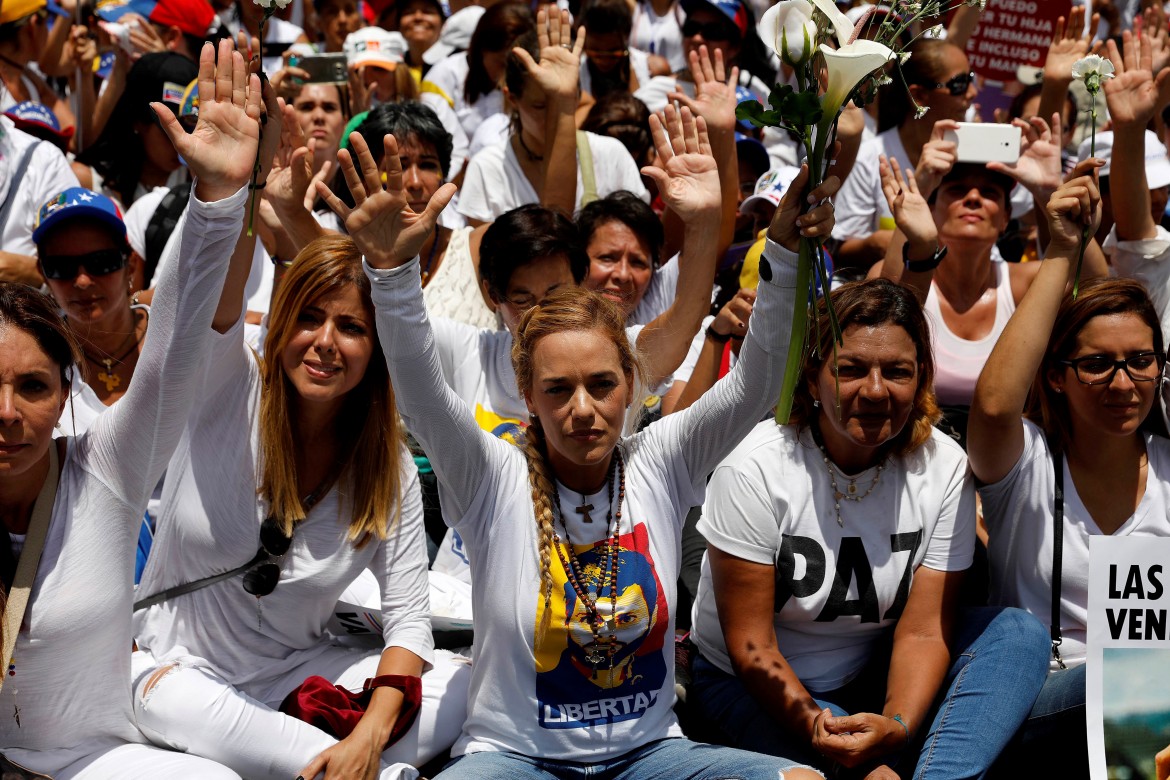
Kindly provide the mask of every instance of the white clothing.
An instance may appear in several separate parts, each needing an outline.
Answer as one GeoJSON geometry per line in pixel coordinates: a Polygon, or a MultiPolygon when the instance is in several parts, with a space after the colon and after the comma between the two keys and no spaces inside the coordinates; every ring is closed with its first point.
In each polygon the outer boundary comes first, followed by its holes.
{"type": "MultiPolygon", "coordinates": [[[[631,46],[628,50],[631,71],[639,85],[648,83],[652,76],[649,65],[649,53],[640,49],[631,46]]],[[[582,93],[592,93],[592,74],[588,66],[588,55],[583,55],[580,64],[579,87],[582,93]]]]}
{"type": "Polygon", "coordinates": [[[688,66],[684,50],[681,26],[687,16],[676,1],[664,16],[658,16],[650,4],[646,2],[637,2],[634,6],[634,16],[629,46],[666,58],[673,72],[683,70],[688,66]]]}
{"type": "MultiPolygon", "coordinates": [[[[237,236],[247,188],[230,197],[207,205],[193,198],[179,229],[183,236],[176,260],[161,281],[142,355],[124,402],[105,410],[84,433],[70,441],[26,618],[14,649],[15,675],[7,677],[0,695],[0,711],[11,713],[20,706],[20,726],[10,717],[0,718],[0,751],[17,763],[54,776],[96,776],[83,765],[126,743],[144,743],[131,711],[130,648],[135,546],[147,501],[184,429],[189,408],[199,391],[212,331],[211,323],[237,236]]],[[[187,777],[198,777],[201,763],[190,763],[187,777]]],[[[145,752],[133,751],[137,760],[150,761],[145,752]]]]}
{"type": "Polygon", "coordinates": [[[643,298],[627,319],[627,325],[647,325],[669,308],[675,300],[680,267],[679,258],[677,254],[654,271],[643,298]]]}
{"type": "Polygon", "coordinates": [[[471,139],[469,150],[469,158],[473,157],[486,148],[502,143],[506,143],[510,135],[511,119],[507,114],[497,113],[487,118],[476,130],[471,139]]]}
{"type": "Polygon", "coordinates": [[[913,166],[898,133],[898,128],[894,127],[880,133],[873,138],[861,144],[853,167],[843,183],[835,199],[836,221],[832,234],[833,238],[841,241],[866,237],[879,230],[893,230],[896,226],[881,188],[879,165],[879,154],[896,160],[904,171],[913,171],[913,166]]]}
{"type": "MultiPolygon", "coordinates": [[[[682,523],[689,508],[702,500],[706,476],[771,403],[778,389],[791,320],[796,256],[770,244],[764,274],[776,283],[762,283],[740,367],[690,409],[657,422],[619,443],[625,466],[625,500],[622,505],[619,550],[618,662],[591,675],[582,645],[592,641],[557,553],[549,563],[554,582],[549,629],[540,634],[543,611],[536,527],[525,455],[517,448],[482,431],[462,400],[443,383],[440,362],[420,296],[417,260],[395,270],[366,270],[372,281],[378,328],[405,423],[429,454],[438,477],[445,520],[462,535],[471,561],[476,642],[468,720],[451,754],[509,750],[532,756],[594,761],[615,757],[653,740],[682,735],[674,715],[674,613],[682,523]]],[[[583,498],[558,485],[559,504],[575,553],[593,573],[603,567],[608,529],[603,521],[586,524],[574,509],[583,498]]],[[[586,498],[604,518],[610,500],[606,489],[586,498]]],[[[612,614],[606,599],[598,599],[602,616],[612,614]]]]}
{"type": "Polygon", "coordinates": [[[491,329],[496,326],[496,315],[484,302],[474,261],[471,255],[469,239],[473,228],[466,227],[452,232],[442,263],[423,289],[424,302],[430,315],[445,318],[478,328],[491,329]]]}
{"type": "MultiPolygon", "coordinates": [[[[1055,475],[1052,456],[1041,428],[1024,419],[1024,447],[1019,459],[1002,481],[979,488],[989,539],[991,604],[1024,608],[1047,626],[1051,621],[1052,597],[1053,525],[1055,475]]],[[[1064,497],[1061,602],[1061,656],[1069,666],[1085,662],[1085,647],[1089,568],[1089,537],[1102,533],[1082,503],[1064,458],[1062,458],[1064,497]]],[[[1146,489],[1133,515],[1111,535],[1116,536],[1170,536],[1170,440],[1144,433],[1148,460],[1146,489]]]]}
{"type": "Polygon", "coordinates": [[[433,107],[441,103],[452,109],[467,137],[471,139],[482,122],[496,114],[502,114],[504,109],[502,91],[497,88],[479,98],[473,103],[467,103],[465,96],[465,86],[469,71],[468,56],[466,52],[458,52],[435,64],[427,73],[420,87],[422,102],[433,107]]]}
{"type": "Polygon", "coordinates": [[[1162,329],[1164,344],[1170,344],[1170,232],[1158,224],[1155,237],[1148,239],[1117,241],[1115,228],[1111,230],[1104,246],[1105,250],[1111,253],[1112,268],[1118,276],[1136,279],[1144,285],[1159,316],[1162,329]]]}
{"type": "MultiPolygon", "coordinates": [[[[509,139],[500,144],[486,148],[471,158],[468,164],[459,203],[459,210],[465,217],[486,222],[493,221],[506,212],[523,205],[541,202],[537,192],[522,170],[509,139]]],[[[627,190],[649,203],[649,193],[642,182],[638,167],[622,143],[616,139],[591,133],[586,134],[592,155],[597,198],[621,190],[627,190]]],[[[582,177],[579,173],[577,177],[575,210],[579,209],[584,191],[582,177]]]]}
{"type": "Polygon", "coordinates": [[[992,261],[995,277],[994,285],[996,309],[992,328],[984,338],[969,340],[958,337],[947,327],[941,311],[937,286],[932,282],[924,306],[930,326],[930,333],[935,363],[934,391],[939,404],[950,406],[970,406],[977,381],[985,363],[1016,308],[1007,263],[992,261]]]}
{"type": "MultiPolygon", "coordinates": [[[[300,685],[307,677],[317,675],[350,690],[360,690],[366,679],[376,676],[381,651],[336,646],[303,665],[290,670],[274,681],[273,698],[261,701],[244,694],[203,664],[182,661],[144,694],[150,674],[141,674],[134,695],[140,729],[156,744],[222,762],[250,780],[289,780],[338,740],[314,726],[277,711],[285,694],[300,685]]],[[[441,650],[435,652],[435,666],[422,677],[422,702],[415,724],[403,737],[383,753],[378,780],[413,780],[419,776],[414,764],[428,761],[447,749],[459,729],[466,710],[444,706],[444,697],[457,690],[464,698],[471,674],[468,660],[441,650]]]]}
{"type": "Polygon", "coordinates": [[[0,234],[0,251],[35,257],[36,249],[32,236],[40,206],[70,187],[78,187],[79,183],[66,158],[56,147],[18,129],[8,117],[0,115],[0,204],[7,200],[20,159],[27,147],[36,145],[26,172],[13,195],[15,200],[0,234]]]}
{"type": "MultiPolygon", "coordinates": [[[[839,527],[828,467],[808,428],[802,431],[767,420],[759,424],[713,474],[698,529],[711,546],[742,560],[775,567],[775,629],[779,650],[807,689],[823,692],[836,690],[856,677],[867,663],[875,643],[891,631],[906,605],[915,571],[920,565],[938,571],[962,571],[972,564],[975,538],[975,491],[964,451],[945,434],[935,429],[927,443],[905,456],[890,456],[880,474],[874,467],[850,478],[836,472],[837,487],[843,490],[854,478],[858,495],[873,488],[860,502],[841,500],[839,527]]],[[[705,556],[693,613],[692,637],[705,658],[729,674],[734,674],[720,626],[709,562],[705,556]]]]}

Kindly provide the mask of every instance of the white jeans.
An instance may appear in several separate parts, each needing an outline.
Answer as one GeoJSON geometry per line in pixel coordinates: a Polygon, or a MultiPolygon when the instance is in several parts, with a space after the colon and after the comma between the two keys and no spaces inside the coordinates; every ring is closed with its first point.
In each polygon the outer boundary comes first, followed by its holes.
{"type": "MultiPolygon", "coordinates": [[[[231,768],[249,780],[293,780],[317,755],[338,742],[334,737],[245,694],[200,663],[199,658],[175,663],[144,693],[153,673],[139,674],[135,687],[134,699],[139,729],[156,745],[210,759],[231,768]]],[[[422,700],[420,712],[410,731],[384,752],[379,780],[413,780],[418,774],[414,767],[427,762],[451,746],[460,733],[466,714],[471,668],[467,659],[436,649],[434,666],[422,676],[422,700]]],[[[318,675],[351,690],[359,690],[366,679],[375,676],[381,652],[345,647],[334,647],[287,674],[279,688],[285,696],[310,676],[318,675]]]]}
{"type": "Polygon", "coordinates": [[[124,744],[86,756],[53,774],[54,780],[109,780],[114,777],[123,780],[156,780],[161,777],[170,780],[241,780],[236,772],[205,758],[177,753],[142,744],[124,744]]]}

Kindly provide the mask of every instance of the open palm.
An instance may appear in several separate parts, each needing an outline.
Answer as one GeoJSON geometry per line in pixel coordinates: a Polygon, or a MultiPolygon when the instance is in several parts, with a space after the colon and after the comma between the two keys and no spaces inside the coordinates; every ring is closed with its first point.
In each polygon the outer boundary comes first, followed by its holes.
{"type": "Polygon", "coordinates": [[[642,169],[642,173],[653,179],[665,204],[685,221],[707,214],[718,213],[721,203],[719,174],[712,153],[705,122],[701,117],[695,118],[686,106],[679,111],[669,104],[662,119],[657,115],[651,116],[651,129],[657,152],[656,164],[642,169]]]}
{"type": "Polygon", "coordinates": [[[682,92],[670,92],[667,98],[687,107],[697,116],[704,119],[710,131],[733,131],[736,123],[736,89],[740,72],[737,67],[733,67],[728,78],[721,49],[715,49],[712,57],[709,53],[706,45],[701,45],[698,51],[692,51],[689,56],[690,71],[695,84],[695,94],[693,98],[682,92]]]}
{"type": "Polygon", "coordinates": [[[1060,140],[1062,136],[1062,128],[1059,115],[1054,115],[1052,127],[1040,117],[1033,117],[1027,122],[1017,119],[1012,122],[1022,130],[1021,154],[1014,164],[994,162],[987,164],[989,169],[1005,173],[1031,191],[1041,193],[1045,199],[1062,185],[1063,173],[1060,140]]]}
{"type": "Polygon", "coordinates": [[[1111,120],[1115,126],[1145,126],[1152,118],[1158,106],[1166,104],[1170,99],[1170,71],[1164,70],[1155,78],[1152,71],[1153,50],[1126,31],[1124,35],[1124,57],[1113,40],[1107,42],[1108,57],[1115,69],[1115,77],[1104,82],[1103,88],[1111,120]]]}
{"type": "Polygon", "coordinates": [[[541,6],[537,16],[537,25],[540,61],[536,62],[525,49],[518,47],[513,50],[524,65],[529,76],[534,79],[546,96],[568,98],[576,102],[580,75],[580,60],[587,34],[583,27],[579,30],[575,44],[571,43],[572,33],[569,11],[548,12],[548,6],[541,6]]]}
{"type": "Polygon", "coordinates": [[[929,245],[937,242],[938,233],[931,209],[926,198],[921,195],[914,175],[905,176],[896,159],[882,156],[878,159],[882,189],[892,214],[898,227],[913,246],[929,245]]]}

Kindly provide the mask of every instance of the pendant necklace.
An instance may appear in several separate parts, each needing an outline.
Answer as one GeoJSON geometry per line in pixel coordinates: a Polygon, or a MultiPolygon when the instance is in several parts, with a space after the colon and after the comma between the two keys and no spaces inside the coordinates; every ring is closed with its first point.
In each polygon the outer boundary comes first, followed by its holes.
{"type": "Polygon", "coordinates": [[[82,350],[85,358],[96,366],[104,366],[104,371],[97,372],[96,379],[104,383],[107,392],[112,392],[122,385],[122,377],[114,369],[115,364],[120,366],[127,357],[138,348],[142,340],[138,335],[136,323],[134,330],[127,335],[127,339],[119,347],[119,351],[129,342],[130,346],[119,356],[115,358],[108,354],[100,359],[92,357],[87,350],[82,350]]]}
{"type": "MultiPolygon", "coordinates": [[[[869,496],[877,487],[886,464],[885,456],[877,465],[873,480],[869,487],[858,496],[857,477],[849,477],[849,483],[844,493],[839,487],[837,480],[837,469],[831,460],[824,445],[819,432],[815,426],[809,426],[815,442],[820,450],[824,464],[827,470],[833,494],[835,516],[838,526],[843,528],[844,524],[841,514],[841,500],[859,503],[869,496]]],[[[841,477],[848,477],[843,472],[841,477]]]]}

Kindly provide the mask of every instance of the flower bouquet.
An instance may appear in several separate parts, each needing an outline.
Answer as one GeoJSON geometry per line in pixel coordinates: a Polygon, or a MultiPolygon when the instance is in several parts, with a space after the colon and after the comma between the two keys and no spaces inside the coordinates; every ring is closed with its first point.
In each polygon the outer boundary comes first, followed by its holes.
{"type": "MultiPolygon", "coordinates": [[[[763,15],[759,25],[761,37],[794,72],[795,86],[780,82],[771,90],[767,107],[754,100],[739,104],[736,116],[759,127],[776,127],[789,131],[799,139],[808,158],[810,192],[823,182],[835,140],[838,119],[850,98],[861,105],[872,101],[878,88],[893,81],[885,72],[888,62],[910,58],[900,42],[906,32],[924,19],[938,18],[963,5],[983,9],[987,0],[927,0],[923,2],[897,1],[894,11],[876,23],[872,7],[855,25],[829,0],[782,0],[763,15]]],[[[783,425],[788,421],[808,339],[809,306],[796,305],[781,395],[776,408],[776,420],[783,425]]],[[[798,296],[807,295],[807,301],[814,302],[816,286],[826,292],[831,289],[821,240],[801,238],[797,282],[798,296]]],[[[841,341],[840,329],[831,304],[827,307],[835,344],[841,341]]],[[[919,118],[927,111],[915,103],[919,118]]]]}
{"type": "MultiPolygon", "coordinates": [[[[259,75],[262,81],[266,81],[267,77],[263,69],[263,49],[268,20],[279,10],[284,10],[293,0],[252,0],[254,4],[260,7],[264,12],[259,26],[252,66],[255,72],[259,75]]],[[[254,164],[252,181],[249,185],[250,192],[248,215],[247,236],[252,236],[253,232],[257,190],[262,189],[263,185],[260,181],[261,168],[260,149],[254,164]]],[[[260,131],[262,139],[266,116],[262,116],[260,131]]]]}

